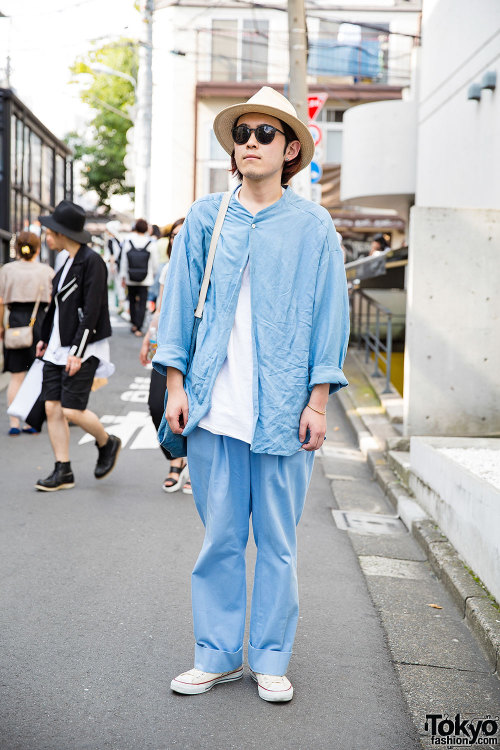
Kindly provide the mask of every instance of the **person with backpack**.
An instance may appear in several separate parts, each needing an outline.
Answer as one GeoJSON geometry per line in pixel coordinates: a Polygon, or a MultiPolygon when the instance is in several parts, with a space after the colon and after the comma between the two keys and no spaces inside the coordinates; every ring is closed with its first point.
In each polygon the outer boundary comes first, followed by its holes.
{"type": "Polygon", "coordinates": [[[143,335],[142,330],[146,309],[148,289],[153,283],[155,275],[159,265],[157,250],[148,233],[148,223],[143,219],[137,219],[131,233],[123,242],[120,267],[120,273],[123,286],[127,285],[130,310],[131,332],[139,337],[143,335]]]}

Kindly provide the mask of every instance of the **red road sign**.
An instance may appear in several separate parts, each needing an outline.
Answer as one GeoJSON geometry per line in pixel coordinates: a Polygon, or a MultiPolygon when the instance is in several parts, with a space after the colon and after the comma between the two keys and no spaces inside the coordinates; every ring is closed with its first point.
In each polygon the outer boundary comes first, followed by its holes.
{"type": "Polygon", "coordinates": [[[309,123],[308,127],[314,141],[314,145],[317,146],[321,142],[322,136],[322,132],[320,128],[315,124],[313,123],[309,123]]]}
{"type": "Polygon", "coordinates": [[[308,112],[310,121],[314,121],[324,105],[328,98],[328,93],[321,93],[308,96],[308,112]]]}

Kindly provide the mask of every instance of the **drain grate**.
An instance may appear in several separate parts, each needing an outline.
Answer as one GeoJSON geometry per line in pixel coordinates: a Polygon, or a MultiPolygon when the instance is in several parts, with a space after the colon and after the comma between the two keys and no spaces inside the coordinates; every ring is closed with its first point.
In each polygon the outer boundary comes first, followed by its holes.
{"type": "Polygon", "coordinates": [[[336,510],[332,509],[332,514],[336,524],[339,529],[366,535],[374,534],[378,535],[383,534],[398,534],[407,533],[406,527],[398,517],[394,516],[354,511],[336,510]]]}

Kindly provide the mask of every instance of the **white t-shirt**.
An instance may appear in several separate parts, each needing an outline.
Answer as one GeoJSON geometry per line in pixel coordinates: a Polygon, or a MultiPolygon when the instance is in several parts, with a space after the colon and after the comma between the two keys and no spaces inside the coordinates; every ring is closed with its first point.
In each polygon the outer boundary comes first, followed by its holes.
{"type": "Polygon", "coordinates": [[[169,260],[167,260],[163,266],[160,272],[159,279],[159,285],[163,286],[165,285],[166,277],[168,269],[169,264],[169,260]]]}
{"type": "MultiPolygon", "coordinates": [[[[59,308],[56,302],[52,331],[43,360],[61,366],[65,366],[70,352],[70,347],[61,345],[59,326],[59,308]]],[[[83,362],[93,356],[99,358],[99,364],[95,376],[98,377],[109,377],[115,372],[115,367],[110,360],[110,354],[109,339],[107,338],[88,345],[82,359],[83,362]]],[[[73,262],[73,258],[69,258],[61,274],[58,285],[58,291],[62,288],[65,279],[73,262]]]]}
{"type": "Polygon", "coordinates": [[[243,274],[234,321],[228,344],[227,356],[217,376],[212,393],[210,410],[199,422],[200,427],[214,433],[238,439],[251,445],[253,434],[253,350],[251,308],[250,265],[248,259],[243,274]]]}

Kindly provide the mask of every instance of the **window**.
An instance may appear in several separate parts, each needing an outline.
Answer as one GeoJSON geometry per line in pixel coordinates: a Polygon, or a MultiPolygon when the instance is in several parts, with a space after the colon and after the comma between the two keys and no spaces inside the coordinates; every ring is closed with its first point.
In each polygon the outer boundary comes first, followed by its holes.
{"type": "Polygon", "coordinates": [[[323,136],[324,161],[329,164],[339,164],[341,163],[344,110],[337,109],[333,107],[325,107],[318,116],[317,121],[322,126],[323,136]]]}
{"type": "Polygon", "coordinates": [[[41,196],[41,175],[42,153],[42,146],[41,139],[35,134],[31,132],[31,158],[32,180],[31,192],[38,200],[41,196]]]}
{"type": "Polygon", "coordinates": [[[204,168],[204,192],[225,192],[228,188],[230,177],[230,157],[219,143],[214,133],[211,120],[207,120],[203,125],[203,129],[205,133],[208,158],[203,160],[204,168]]]}
{"type": "Polygon", "coordinates": [[[268,48],[268,22],[263,20],[244,19],[243,23],[241,73],[241,80],[262,81],[267,80],[268,48]]]}
{"type": "Polygon", "coordinates": [[[214,131],[213,130],[210,123],[207,123],[207,125],[210,129],[210,160],[218,161],[226,161],[230,157],[225,150],[218,141],[214,131]]]}
{"type": "Polygon", "coordinates": [[[326,146],[325,161],[330,164],[341,164],[342,144],[342,137],[343,135],[341,131],[327,131],[326,146]]]}
{"type": "Polygon", "coordinates": [[[384,49],[387,45],[388,34],[384,31],[388,24],[377,24],[382,30],[372,29],[349,23],[335,24],[325,22],[320,27],[319,37],[310,41],[310,53],[308,63],[308,71],[311,76],[329,76],[363,78],[381,80],[386,73],[387,53],[384,49]]]}
{"type": "Polygon", "coordinates": [[[214,19],[212,22],[212,81],[232,81],[237,79],[237,61],[238,53],[237,24],[237,20],[222,20],[214,19]]]}
{"type": "Polygon", "coordinates": [[[56,155],[56,170],[55,193],[55,203],[56,205],[65,198],[65,161],[63,157],[59,155],[56,155]]]}
{"type": "Polygon", "coordinates": [[[23,152],[24,137],[23,134],[23,124],[21,120],[17,119],[16,136],[16,184],[21,186],[22,182],[23,152]]]}
{"type": "Polygon", "coordinates": [[[51,200],[53,180],[53,158],[54,156],[53,149],[46,145],[44,145],[42,155],[42,183],[41,198],[42,202],[48,206],[51,206],[51,200]]]}
{"type": "Polygon", "coordinates": [[[31,181],[30,158],[30,131],[28,127],[24,127],[24,141],[23,164],[23,178],[22,176],[23,190],[26,192],[31,192],[31,181]]]}
{"type": "Polygon", "coordinates": [[[211,81],[267,81],[268,55],[268,21],[251,18],[240,21],[212,19],[211,59],[211,81]]]}
{"type": "Polygon", "coordinates": [[[228,187],[229,173],[227,168],[217,168],[209,167],[209,193],[219,192],[223,192],[227,191],[228,187]]]}
{"type": "Polygon", "coordinates": [[[68,201],[72,199],[73,191],[73,164],[71,160],[66,160],[66,188],[65,197],[68,201]]]}

